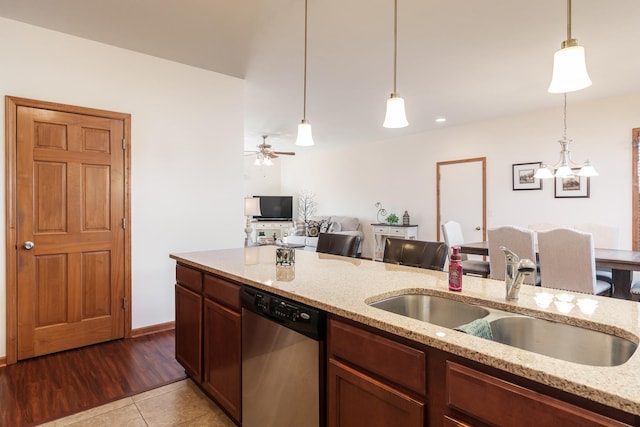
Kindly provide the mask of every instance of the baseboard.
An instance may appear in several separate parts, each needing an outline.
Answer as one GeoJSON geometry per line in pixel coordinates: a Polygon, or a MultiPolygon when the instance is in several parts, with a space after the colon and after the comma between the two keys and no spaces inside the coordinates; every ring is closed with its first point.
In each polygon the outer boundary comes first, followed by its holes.
{"type": "Polygon", "coordinates": [[[5,357],[0,357],[0,367],[2,367],[6,366],[7,362],[7,358],[5,357]]]}
{"type": "Polygon", "coordinates": [[[131,337],[134,338],[142,336],[171,330],[175,329],[175,321],[168,322],[154,325],[152,325],[140,328],[132,329],[131,333],[131,337]]]}

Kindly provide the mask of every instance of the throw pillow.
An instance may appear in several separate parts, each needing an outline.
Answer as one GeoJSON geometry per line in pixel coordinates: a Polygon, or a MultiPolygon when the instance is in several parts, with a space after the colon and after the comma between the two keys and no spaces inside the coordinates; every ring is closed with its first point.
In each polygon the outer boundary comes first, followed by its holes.
{"type": "Polygon", "coordinates": [[[329,227],[328,230],[329,233],[336,233],[342,231],[342,228],[340,223],[338,222],[332,222],[329,227]]]}
{"type": "Polygon", "coordinates": [[[320,223],[317,221],[308,221],[306,225],[306,236],[311,237],[317,237],[320,231],[320,223]]]}
{"type": "Polygon", "coordinates": [[[328,232],[328,231],[330,224],[327,220],[322,220],[320,224],[320,233],[324,233],[328,232]]]}
{"type": "Polygon", "coordinates": [[[299,236],[305,236],[306,230],[306,225],[304,221],[300,220],[295,220],[294,223],[294,229],[295,227],[294,235],[299,236]]]}

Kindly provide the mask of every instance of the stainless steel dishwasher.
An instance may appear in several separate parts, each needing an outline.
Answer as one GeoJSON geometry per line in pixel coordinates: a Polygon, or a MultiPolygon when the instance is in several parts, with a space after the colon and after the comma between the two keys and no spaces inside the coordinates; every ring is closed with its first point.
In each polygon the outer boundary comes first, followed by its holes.
{"type": "Polygon", "coordinates": [[[242,287],[242,427],[291,426],[306,426],[313,427],[325,424],[324,409],[324,343],[326,327],[326,313],[308,306],[246,285],[242,287]]]}

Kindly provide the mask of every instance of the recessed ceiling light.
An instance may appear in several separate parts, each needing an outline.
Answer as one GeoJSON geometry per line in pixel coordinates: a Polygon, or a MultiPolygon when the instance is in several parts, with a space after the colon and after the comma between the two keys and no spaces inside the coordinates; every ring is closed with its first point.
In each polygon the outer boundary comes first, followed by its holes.
{"type": "Polygon", "coordinates": [[[446,118],[442,117],[438,118],[434,120],[438,123],[441,123],[446,122],[446,118]]]}

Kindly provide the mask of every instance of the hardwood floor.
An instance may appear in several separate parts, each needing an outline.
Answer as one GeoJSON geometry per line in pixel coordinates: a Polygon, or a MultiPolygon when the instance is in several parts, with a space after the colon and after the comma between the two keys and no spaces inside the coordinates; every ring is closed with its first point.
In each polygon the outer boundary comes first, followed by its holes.
{"type": "Polygon", "coordinates": [[[152,389],[186,378],[184,370],[175,360],[174,331],[168,331],[125,340],[119,340],[25,360],[13,365],[0,368],[0,426],[30,426],[91,408],[152,389]]]}

